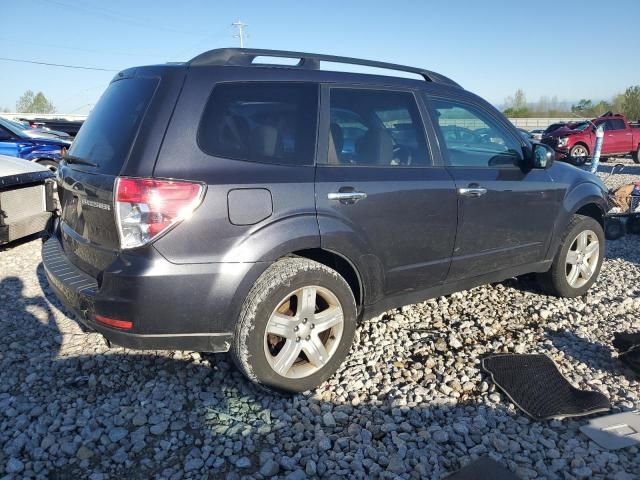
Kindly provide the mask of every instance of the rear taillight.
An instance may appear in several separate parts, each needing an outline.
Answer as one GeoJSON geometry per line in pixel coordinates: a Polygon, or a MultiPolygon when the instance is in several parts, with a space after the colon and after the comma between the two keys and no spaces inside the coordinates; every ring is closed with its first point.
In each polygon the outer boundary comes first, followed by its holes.
{"type": "Polygon", "coordinates": [[[121,329],[125,329],[129,330],[133,328],[133,323],[130,321],[115,319],[100,315],[96,314],[94,319],[99,323],[112,327],[121,329]]]}
{"type": "Polygon", "coordinates": [[[115,184],[115,208],[121,248],[128,249],[145,245],[176,224],[189,218],[202,201],[204,188],[201,184],[192,182],[138,178],[118,177],[115,184]]]}

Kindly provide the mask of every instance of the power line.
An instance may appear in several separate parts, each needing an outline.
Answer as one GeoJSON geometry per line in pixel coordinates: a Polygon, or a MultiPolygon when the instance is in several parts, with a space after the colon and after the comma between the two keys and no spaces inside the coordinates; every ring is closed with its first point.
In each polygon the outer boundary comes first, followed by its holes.
{"type": "Polygon", "coordinates": [[[58,67],[78,69],[87,70],[101,71],[110,72],[116,72],[119,70],[101,68],[97,67],[88,67],[71,65],[51,63],[35,61],[0,57],[0,60],[21,63],[33,64],[58,67]]]}
{"type": "Polygon", "coordinates": [[[65,8],[66,9],[74,9],[80,13],[94,17],[101,17],[109,20],[123,23],[138,27],[141,27],[156,30],[160,29],[182,34],[191,34],[192,30],[181,29],[157,24],[156,22],[150,23],[143,20],[130,17],[123,16],[121,12],[114,12],[102,9],[93,9],[78,5],[67,4],[58,0],[39,0],[42,2],[57,5],[65,8]]]}
{"type": "Polygon", "coordinates": [[[248,26],[248,24],[243,23],[239,18],[237,22],[232,23],[232,26],[237,27],[238,31],[238,35],[234,35],[234,38],[239,38],[240,44],[240,48],[244,48],[244,33],[243,28],[248,26]]]}

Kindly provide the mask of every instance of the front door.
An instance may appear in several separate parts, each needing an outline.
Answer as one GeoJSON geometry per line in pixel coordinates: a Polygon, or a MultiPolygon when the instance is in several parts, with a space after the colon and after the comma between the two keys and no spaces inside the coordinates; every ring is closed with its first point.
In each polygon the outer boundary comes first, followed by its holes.
{"type": "Polygon", "coordinates": [[[428,102],[440,136],[440,144],[457,188],[459,209],[458,228],[451,267],[447,282],[469,278],[543,260],[559,206],[559,193],[545,170],[523,168],[523,143],[487,107],[465,101],[439,98],[431,98],[428,102]]]}
{"type": "Polygon", "coordinates": [[[435,165],[429,150],[421,117],[414,94],[407,91],[339,87],[324,90],[324,106],[320,145],[326,144],[326,162],[319,164],[316,173],[316,200],[322,248],[343,253],[367,270],[367,275],[375,286],[367,294],[368,301],[373,302],[382,296],[418,290],[441,283],[447,274],[455,238],[457,210],[454,182],[444,167],[435,165]]]}
{"type": "Polygon", "coordinates": [[[19,140],[15,138],[14,134],[4,127],[0,126],[0,154],[4,155],[17,157],[19,152],[18,144],[17,143],[19,140]]]}

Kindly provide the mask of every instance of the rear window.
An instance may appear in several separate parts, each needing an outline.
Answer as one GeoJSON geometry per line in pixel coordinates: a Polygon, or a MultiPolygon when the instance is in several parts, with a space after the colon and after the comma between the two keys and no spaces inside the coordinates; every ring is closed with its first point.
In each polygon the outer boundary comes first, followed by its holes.
{"type": "Polygon", "coordinates": [[[317,84],[248,82],[246,83],[222,83],[215,87],[205,109],[198,132],[198,142],[202,150],[211,155],[247,161],[289,165],[312,165],[314,160],[317,118],[318,88],[317,84]]]}
{"type": "MultiPolygon", "coordinates": [[[[95,168],[102,173],[112,175],[118,175],[127,158],[145,112],[158,83],[158,78],[133,78],[120,80],[111,83],[91,112],[89,116],[82,126],[69,151],[69,155],[99,165],[95,168]]],[[[94,168],[78,164],[78,168],[87,169],[94,168]]]]}

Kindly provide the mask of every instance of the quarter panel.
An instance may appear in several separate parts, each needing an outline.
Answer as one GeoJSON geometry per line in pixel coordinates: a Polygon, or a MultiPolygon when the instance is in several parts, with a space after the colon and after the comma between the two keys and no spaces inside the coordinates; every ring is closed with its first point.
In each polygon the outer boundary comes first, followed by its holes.
{"type": "MultiPolygon", "coordinates": [[[[282,165],[235,160],[206,154],[198,146],[197,137],[200,118],[214,86],[221,81],[251,81],[268,79],[263,69],[229,68],[224,67],[208,68],[190,68],[153,172],[156,177],[181,179],[201,182],[207,185],[207,192],[202,203],[189,220],[181,224],[158,241],[155,247],[170,261],[176,263],[251,262],[276,259],[278,255],[290,253],[289,248],[317,248],[320,244],[318,227],[315,215],[314,184],[315,166],[282,165]],[[251,225],[235,225],[230,221],[228,203],[229,191],[248,188],[270,193],[273,207],[271,215],[251,225]]],[[[233,205],[241,210],[247,205],[233,205]]]]}

